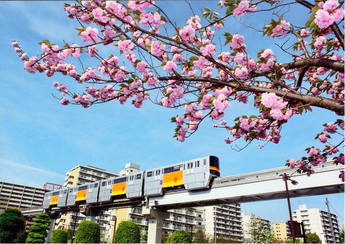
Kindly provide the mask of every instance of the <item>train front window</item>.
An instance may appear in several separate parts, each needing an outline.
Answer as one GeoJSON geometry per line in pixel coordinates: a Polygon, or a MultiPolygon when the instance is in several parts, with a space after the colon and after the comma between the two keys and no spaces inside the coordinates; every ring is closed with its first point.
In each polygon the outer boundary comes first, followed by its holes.
{"type": "Polygon", "coordinates": [[[210,173],[217,176],[220,176],[219,165],[219,160],[218,158],[214,156],[210,156],[210,173]]]}
{"type": "Polygon", "coordinates": [[[218,158],[214,156],[210,156],[210,166],[217,167],[215,168],[219,169],[219,159],[218,158]]]}

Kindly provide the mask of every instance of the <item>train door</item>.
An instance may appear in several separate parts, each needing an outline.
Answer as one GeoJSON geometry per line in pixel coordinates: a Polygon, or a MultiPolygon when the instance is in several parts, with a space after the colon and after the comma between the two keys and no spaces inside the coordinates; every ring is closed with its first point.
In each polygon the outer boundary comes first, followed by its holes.
{"type": "Polygon", "coordinates": [[[45,209],[49,209],[50,203],[49,205],[51,194],[51,192],[46,192],[44,197],[43,204],[43,208],[45,209]]]}
{"type": "Polygon", "coordinates": [[[145,174],[144,195],[147,196],[153,196],[162,195],[163,193],[162,183],[163,169],[156,169],[154,170],[146,171],[145,174]]]}
{"type": "Polygon", "coordinates": [[[73,188],[69,188],[68,191],[66,206],[71,206],[75,205],[76,196],[77,188],[75,187],[71,187],[73,188]]]}
{"type": "Polygon", "coordinates": [[[112,186],[112,179],[108,179],[100,182],[99,199],[100,202],[106,202],[111,200],[112,186]]]}
{"type": "Polygon", "coordinates": [[[127,178],[127,182],[126,197],[129,198],[135,198],[142,197],[143,178],[143,173],[136,173],[138,174],[129,175],[127,178]]]}
{"type": "Polygon", "coordinates": [[[98,182],[96,183],[92,183],[88,185],[88,191],[86,199],[86,203],[96,203],[98,199],[99,184],[98,182]]]}
{"type": "Polygon", "coordinates": [[[65,190],[61,190],[60,192],[58,201],[57,206],[60,207],[65,207],[66,205],[67,197],[68,189],[63,189],[65,190]]]}

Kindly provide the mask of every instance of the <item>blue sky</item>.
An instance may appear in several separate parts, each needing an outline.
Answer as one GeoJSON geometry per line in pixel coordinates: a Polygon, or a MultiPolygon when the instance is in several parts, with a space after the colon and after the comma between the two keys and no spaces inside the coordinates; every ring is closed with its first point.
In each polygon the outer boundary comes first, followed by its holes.
{"type": "MultiPolygon", "coordinates": [[[[0,69],[1,74],[0,87],[2,94],[0,98],[0,180],[21,184],[41,186],[47,181],[63,184],[65,172],[78,164],[88,164],[115,172],[121,170],[126,162],[136,162],[146,169],[210,154],[220,157],[222,175],[224,176],[283,166],[286,159],[302,157],[305,147],[315,144],[313,136],[321,130],[321,124],[332,121],[334,115],[317,109],[311,113],[301,116],[295,116],[290,123],[284,126],[281,143],[277,145],[269,144],[262,149],[258,148],[259,143],[253,143],[244,150],[237,152],[224,143],[224,131],[212,128],[210,121],[201,126],[198,132],[182,144],[173,138],[174,125],[169,122],[171,117],[177,115],[179,111],[166,109],[146,103],[140,110],[130,105],[120,105],[116,102],[95,106],[87,109],[77,106],[61,106],[52,94],[56,93],[51,84],[56,78],[48,78],[40,74],[33,75],[24,71],[22,63],[11,48],[10,42],[15,39],[20,41],[25,51],[36,56],[39,52],[38,42],[46,38],[61,45],[62,41],[79,41],[75,31],[76,23],[66,17],[63,8],[63,2],[34,2],[3,2],[0,6],[0,22],[4,23],[0,39],[1,64],[0,69]]],[[[288,218],[285,200],[277,200],[254,203],[246,203],[241,206],[247,214],[253,213],[273,221],[284,221],[288,218]]],[[[231,19],[231,24],[226,31],[233,32],[243,31],[252,54],[264,47],[276,49],[270,42],[247,30],[242,20],[231,19]]],[[[182,23],[191,12],[183,1],[164,3],[177,23],[182,23]]],[[[325,209],[324,201],[326,196],[317,196],[292,199],[293,210],[302,202],[309,206],[325,209]]],[[[327,195],[341,222],[344,216],[343,203],[343,194],[327,195]]],[[[252,111],[249,106],[233,105],[229,111],[229,119],[252,111]]],[[[260,26],[269,19],[265,14],[258,17],[251,16],[247,23],[260,26]]],[[[195,1],[195,10],[214,4],[207,1],[195,1]]],[[[293,14],[303,20],[303,15],[293,14]]]]}

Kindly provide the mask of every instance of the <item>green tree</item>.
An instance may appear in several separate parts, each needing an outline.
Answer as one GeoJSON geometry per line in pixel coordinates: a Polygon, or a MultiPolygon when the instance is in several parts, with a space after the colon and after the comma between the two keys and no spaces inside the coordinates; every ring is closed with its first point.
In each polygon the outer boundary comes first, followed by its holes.
{"type": "Polygon", "coordinates": [[[140,242],[140,229],[139,225],[132,221],[122,221],[119,225],[116,231],[114,238],[114,243],[136,243],[140,242]]]}
{"type": "Polygon", "coordinates": [[[68,232],[65,230],[58,229],[58,230],[53,231],[52,234],[50,241],[50,243],[67,243],[68,237],[68,232]]]}
{"type": "Polygon", "coordinates": [[[251,240],[250,238],[250,242],[255,243],[272,243],[276,241],[276,240],[274,236],[269,229],[270,228],[265,228],[265,225],[262,220],[254,215],[252,215],[250,219],[249,226],[248,225],[249,229],[248,234],[250,234],[251,240]]]}
{"type": "Polygon", "coordinates": [[[306,236],[306,242],[309,243],[321,243],[321,239],[319,237],[316,233],[307,233],[306,236]]]}
{"type": "Polygon", "coordinates": [[[339,243],[345,243],[344,236],[345,231],[343,229],[340,233],[339,238],[339,243]]]}
{"type": "Polygon", "coordinates": [[[47,236],[47,230],[49,229],[50,219],[48,215],[43,213],[42,214],[38,214],[34,219],[34,223],[31,226],[29,230],[29,232],[26,239],[26,243],[44,243],[47,236]]]}
{"type": "Polygon", "coordinates": [[[168,243],[191,243],[192,241],[192,237],[188,232],[181,230],[176,230],[168,237],[167,242],[168,243]]]}
{"type": "Polygon", "coordinates": [[[22,215],[20,211],[15,209],[6,209],[0,216],[0,243],[2,243],[15,242],[18,237],[20,233],[24,231],[25,224],[25,220],[22,215]]]}
{"type": "Polygon", "coordinates": [[[197,230],[193,237],[193,243],[207,243],[209,242],[205,235],[205,234],[202,230],[198,229],[200,230],[197,230]]]}
{"type": "Polygon", "coordinates": [[[78,243],[99,243],[100,241],[100,228],[99,224],[96,223],[91,221],[82,221],[79,225],[76,231],[75,238],[75,242],[78,243]]]}

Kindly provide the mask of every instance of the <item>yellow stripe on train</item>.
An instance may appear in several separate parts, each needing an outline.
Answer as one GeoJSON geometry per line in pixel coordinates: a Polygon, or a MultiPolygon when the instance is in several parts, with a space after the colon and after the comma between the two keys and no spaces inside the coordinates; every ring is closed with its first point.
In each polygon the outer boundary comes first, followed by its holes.
{"type": "Polygon", "coordinates": [[[212,170],[219,171],[219,168],[213,166],[209,166],[210,169],[212,170]]]}
{"type": "Polygon", "coordinates": [[[58,202],[59,196],[57,195],[53,196],[51,196],[50,203],[50,205],[56,205],[58,202]]]}
{"type": "Polygon", "coordinates": [[[179,186],[184,184],[183,179],[183,171],[174,171],[176,172],[167,173],[163,175],[163,188],[170,187],[179,186]]]}
{"type": "Polygon", "coordinates": [[[86,200],[87,195],[87,191],[89,190],[82,190],[77,192],[76,201],[82,201],[86,200]]]}
{"type": "Polygon", "coordinates": [[[126,182],[120,182],[122,183],[117,183],[112,185],[112,196],[121,195],[126,194],[126,182]]]}

